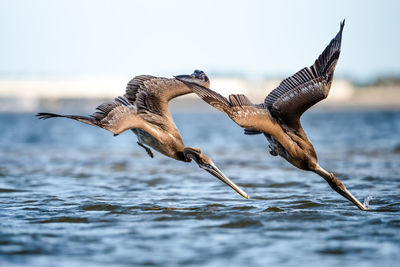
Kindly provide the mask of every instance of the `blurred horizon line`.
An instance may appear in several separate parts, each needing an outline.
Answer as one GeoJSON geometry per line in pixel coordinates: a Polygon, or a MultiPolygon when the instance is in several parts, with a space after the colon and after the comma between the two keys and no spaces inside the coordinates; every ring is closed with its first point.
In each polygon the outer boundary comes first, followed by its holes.
{"type": "MultiPolygon", "coordinates": [[[[8,74],[0,73],[0,80],[39,80],[43,81],[52,80],[73,80],[77,81],[82,80],[94,80],[98,79],[111,80],[115,80],[126,79],[127,82],[134,77],[140,75],[152,75],[162,77],[172,77],[176,75],[191,73],[193,70],[186,72],[178,72],[174,73],[168,72],[155,72],[151,73],[143,72],[137,72],[130,74],[125,73],[115,74],[106,73],[90,74],[72,74],[74,73],[66,74],[50,74],[46,73],[38,74],[31,74],[20,73],[8,74]]],[[[249,74],[244,72],[226,71],[205,71],[211,80],[216,78],[241,79],[250,81],[263,80],[282,80],[295,74],[295,73],[288,74],[284,73],[254,74],[249,74]]],[[[389,80],[393,82],[400,83],[400,72],[391,71],[393,72],[388,72],[378,73],[368,78],[361,78],[356,75],[347,74],[340,73],[335,75],[335,79],[348,81],[355,86],[373,86],[382,81],[389,80]]]]}
{"type": "MultiPolygon", "coordinates": [[[[55,78],[51,79],[26,78],[22,79],[0,79],[0,112],[29,112],[41,110],[66,111],[76,111],[81,110],[87,112],[93,111],[97,104],[101,104],[99,100],[111,100],[120,95],[124,94],[127,83],[130,79],[116,77],[112,78],[102,77],[91,78],[87,76],[86,78],[64,79],[55,78]]],[[[351,80],[335,77],[330,92],[329,97],[317,105],[323,107],[346,108],[400,108],[400,77],[391,77],[381,78],[367,84],[355,83],[351,80]]],[[[225,96],[232,94],[245,94],[254,103],[262,103],[266,95],[279,85],[282,79],[257,79],[243,78],[236,76],[210,76],[212,89],[225,96]]],[[[173,106],[180,110],[203,109],[207,106],[192,93],[173,100],[173,106]]]]}

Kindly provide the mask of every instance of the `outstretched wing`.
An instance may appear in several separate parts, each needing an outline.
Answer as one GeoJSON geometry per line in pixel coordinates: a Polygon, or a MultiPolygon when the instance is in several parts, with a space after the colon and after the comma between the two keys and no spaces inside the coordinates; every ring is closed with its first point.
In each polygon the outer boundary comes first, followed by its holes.
{"type": "Polygon", "coordinates": [[[58,117],[62,117],[72,119],[88,124],[100,127],[104,129],[108,130],[112,132],[116,135],[121,133],[126,130],[134,128],[142,128],[144,125],[144,123],[140,116],[138,116],[136,111],[136,107],[128,102],[128,100],[124,97],[118,97],[113,101],[102,104],[96,108],[97,111],[92,115],[88,116],[72,115],[63,115],[51,113],[38,113],[37,116],[40,119],[45,119],[58,117]]]}
{"type": "Polygon", "coordinates": [[[193,92],[185,84],[175,78],[169,78],[157,77],[146,75],[141,75],[135,77],[128,83],[124,97],[132,104],[134,104],[138,109],[138,113],[148,113],[164,117],[171,117],[170,112],[168,107],[168,103],[172,98],[193,92]]]}
{"type": "Polygon", "coordinates": [[[63,117],[80,121],[92,125],[107,129],[115,134],[119,134],[127,129],[140,128],[149,132],[151,130],[148,123],[170,130],[174,125],[168,106],[168,101],[174,97],[192,92],[189,88],[180,81],[174,78],[170,79],[157,77],[148,75],[141,75],[133,78],[127,85],[125,95],[117,98],[113,101],[105,103],[97,107],[95,113],[89,116],[71,115],[63,115],[51,113],[40,113],[36,115],[41,119],[46,119],[56,117],[63,117]]]}
{"type": "Polygon", "coordinates": [[[280,85],[267,96],[264,103],[276,119],[281,120],[290,127],[294,129],[301,129],[300,119],[301,115],[310,107],[327,97],[332,83],[334,71],[339,57],[342,37],[342,33],[345,20],[340,24],[340,30],[336,36],[329,44],[311,67],[304,68],[292,76],[282,81],[280,85]]]}
{"type": "Polygon", "coordinates": [[[256,107],[245,95],[239,94],[235,94],[229,95],[228,99],[216,92],[203,86],[199,85],[195,83],[186,83],[187,85],[195,93],[206,102],[216,108],[225,113],[234,121],[240,126],[244,128],[249,128],[259,130],[269,134],[273,127],[271,127],[273,123],[269,114],[267,110],[256,107]]]}

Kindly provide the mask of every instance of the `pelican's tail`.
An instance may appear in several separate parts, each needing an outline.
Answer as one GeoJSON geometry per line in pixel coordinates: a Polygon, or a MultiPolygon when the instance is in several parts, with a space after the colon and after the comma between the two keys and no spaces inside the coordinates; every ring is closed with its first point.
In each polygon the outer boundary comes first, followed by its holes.
{"type": "Polygon", "coordinates": [[[51,113],[39,113],[35,115],[39,118],[37,119],[41,119],[45,120],[46,119],[60,117],[67,118],[79,121],[90,125],[99,126],[99,122],[97,119],[84,116],[74,115],[63,115],[51,113]]]}

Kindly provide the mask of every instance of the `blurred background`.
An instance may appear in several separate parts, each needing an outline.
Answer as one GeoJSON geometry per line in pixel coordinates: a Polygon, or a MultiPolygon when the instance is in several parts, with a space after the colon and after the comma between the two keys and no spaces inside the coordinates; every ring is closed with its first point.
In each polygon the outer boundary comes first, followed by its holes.
{"type": "Polygon", "coordinates": [[[233,1],[180,1],[24,0],[0,1],[0,266],[314,266],[397,266],[400,261],[400,49],[400,1],[233,1]],[[40,121],[33,114],[40,111],[80,114],[91,114],[99,104],[124,94],[126,84],[132,77],[142,74],[169,77],[201,69],[209,75],[212,89],[226,96],[231,93],[244,93],[255,103],[260,103],[282,80],[306,66],[310,66],[338,32],[343,18],[346,22],[343,34],[342,50],[329,97],[302,115],[302,124],[317,152],[320,165],[336,174],[358,199],[371,207],[371,212],[362,212],[330,188],[326,182],[314,173],[298,170],[282,158],[271,156],[265,136],[243,136],[243,130],[225,115],[192,95],[174,99],[170,104],[174,119],[186,146],[199,147],[230,178],[251,196],[250,200],[244,199],[193,163],[178,162],[157,153],[152,160],[136,142],[136,138],[129,130],[115,138],[110,132],[77,122],[60,119],[40,121]]]}
{"type": "MultiPolygon", "coordinates": [[[[400,51],[399,16],[400,4],[396,1],[337,1],[333,2],[309,1],[182,1],[178,0],[168,1],[55,1],[47,0],[31,1],[18,0],[14,1],[0,1],[0,31],[2,38],[0,45],[0,112],[32,112],[40,109],[53,110],[75,110],[85,108],[90,111],[99,103],[99,99],[111,99],[123,93],[127,82],[136,75],[145,74],[169,77],[173,75],[190,73],[195,69],[201,69],[210,76],[213,89],[225,95],[232,93],[244,93],[257,103],[262,102],[267,93],[276,87],[282,79],[313,63],[339,29],[340,20],[346,19],[341,53],[330,97],[319,106],[355,108],[398,108],[400,104],[400,51]],[[83,104],[94,99],[96,103],[83,104]]],[[[179,108],[190,100],[197,101],[193,95],[173,102],[173,108],[179,108]]],[[[199,106],[205,110],[213,110],[209,107],[199,106]]]]}

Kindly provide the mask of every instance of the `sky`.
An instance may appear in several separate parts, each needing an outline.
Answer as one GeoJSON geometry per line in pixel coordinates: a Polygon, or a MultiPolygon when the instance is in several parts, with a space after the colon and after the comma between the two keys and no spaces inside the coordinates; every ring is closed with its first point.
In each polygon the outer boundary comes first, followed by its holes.
{"type": "Polygon", "coordinates": [[[400,1],[257,1],[211,0],[193,1],[175,0],[171,1],[155,0],[140,1],[70,0],[66,1],[40,0],[16,0],[10,1],[0,0],[0,78],[60,78],[83,77],[123,77],[144,74],[167,76],[190,73],[196,68],[215,75],[238,75],[251,78],[274,77],[284,77],[292,74],[304,67],[311,65],[338,31],[341,20],[346,19],[343,36],[341,57],[335,75],[361,80],[373,79],[382,75],[400,75],[400,1]]]}

